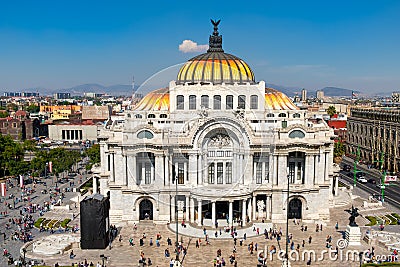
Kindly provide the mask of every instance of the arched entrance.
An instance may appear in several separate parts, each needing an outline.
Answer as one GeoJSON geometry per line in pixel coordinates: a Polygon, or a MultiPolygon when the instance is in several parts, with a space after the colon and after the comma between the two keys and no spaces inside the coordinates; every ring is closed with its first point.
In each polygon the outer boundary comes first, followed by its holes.
{"type": "Polygon", "coordinates": [[[289,207],[288,218],[291,219],[295,219],[293,218],[300,219],[302,218],[302,203],[300,199],[296,198],[293,198],[289,203],[289,207]]]}
{"type": "Polygon", "coordinates": [[[139,212],[140,212],[139,216],[139,220],[153,220],[153,205],[151,201],[147,199],[145,199],[141,201],[139,205],[139,212]]]}

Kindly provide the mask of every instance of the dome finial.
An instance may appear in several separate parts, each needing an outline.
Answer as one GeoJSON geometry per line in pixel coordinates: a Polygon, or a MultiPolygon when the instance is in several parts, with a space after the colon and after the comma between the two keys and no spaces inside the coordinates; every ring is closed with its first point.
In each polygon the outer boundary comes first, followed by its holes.
{"type": "Polygon", "coordinates": [[[218,26],[220,22],[220,20],[216,21],[212,19],[211,20],[212,25],[213,23],[214,28],[213,35],[210,35],[209,40],[209,50],[208,48],[207,52],[223,52],[225,51],[222,49],[222,36],[220,36],[218,30],[218,26]]]}

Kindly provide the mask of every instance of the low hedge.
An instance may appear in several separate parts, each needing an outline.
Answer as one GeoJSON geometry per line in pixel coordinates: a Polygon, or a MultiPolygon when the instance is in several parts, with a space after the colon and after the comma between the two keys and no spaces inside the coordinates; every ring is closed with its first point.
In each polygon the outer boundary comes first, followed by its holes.
{"type": "Polygon", "coordinates": [[[377,220],[375,216],[366,216],[365,218],[369,220],[370,221],[367,225],[366,223],[366,226],[372,226],[377,224],[377,220]]]}
{"type": "Polygon", "coordinates": [[[66,227],[71,220],[72,219],[64,219],[61,223],[61,227],[64,228],[66,227]]]}
{"type": "Polygon", "coordinates": [[[40,228],[40,224],[44,221],[44,218],[40,218],[34,223],[34,227],[39,228],[40,228]]]}

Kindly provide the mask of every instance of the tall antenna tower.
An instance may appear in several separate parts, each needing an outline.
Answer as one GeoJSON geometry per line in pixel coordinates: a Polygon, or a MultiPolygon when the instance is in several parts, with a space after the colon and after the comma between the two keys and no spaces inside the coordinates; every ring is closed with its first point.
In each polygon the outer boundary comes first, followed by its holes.
{"type": "Polygon", "coordinates": [[[133,103],[135,96],[135,87],[134,76],[132,76],[132,98],[131,102],[133,103]]]}

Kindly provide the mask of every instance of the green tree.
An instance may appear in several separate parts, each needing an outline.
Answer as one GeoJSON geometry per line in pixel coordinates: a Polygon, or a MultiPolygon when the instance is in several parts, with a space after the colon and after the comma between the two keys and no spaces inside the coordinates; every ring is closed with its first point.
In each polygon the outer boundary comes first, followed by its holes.
{"type": "Polygon", "coordinates": [[[2,176],[9,175],[15,175],[20,174],[25,172],[26,166],[22,163],[21,163],[24,159],[24,152],[23,148],[21,144],[16,142],[8,135],[6,136],[0,135],[0,167],[2,176]]]}
{"type": "Polygon", "coordinates": [[[336,143],[335,141],[334,148],[334,157],[342,157],[344,155],[345,151],[343,143],[341,141],[337,141],[336,143]]]}
{"type": "Polygon", "coordinates": [[[331,117],[337,113],[335,107],[333,106],[329,106],[326,112],[327,112],[327,114],[331,117]]]}
{"type": "Polygon", "coordinates": [[[34,104],[32,104],[26,107],[26,111],[30,113],[38,113],[40,111],[40,107],[34,104]]]}
{"type": "Polygon", "coordinates": [[[90,163],[94,164],[99,163],[100,163],[100,145],[98,144],[93,145],[93,146],[86,150],[86,154],[90,159],[90,163]]]}
{"type": "Polygon", "coordinates": [[[0,113],[0,118],[5,118],[9,116],[9,113],[7,111],[3,111],[1,112],[0,113]]]}

